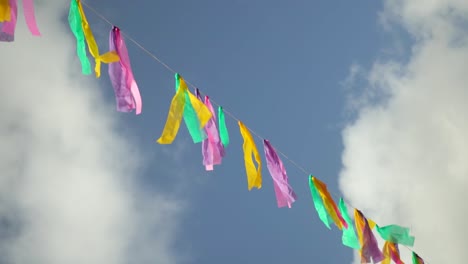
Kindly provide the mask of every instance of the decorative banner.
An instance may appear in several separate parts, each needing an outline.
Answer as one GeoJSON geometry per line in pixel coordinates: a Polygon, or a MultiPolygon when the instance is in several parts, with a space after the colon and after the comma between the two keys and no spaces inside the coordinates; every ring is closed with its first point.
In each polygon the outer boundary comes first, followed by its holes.
{"type": "MultiPolygon", "coordinates": [[[[198,117],[195,109],[193,108],[196,107],[192,104],[188,89],[187,87],[186,98],[186,104],[183,115],[186,126],[191,136],[194,143],[199,143],[206,139],[206,135],[203,129],[204,123],[202,126],[201,122],[200,117],[198,117]]],[[[179,84],[182,78],[177,72],[175,75],[176,84],[176,88],[175,86],[176,92],[179,88],[180,84],[179,84]]],[[[185,87],[186,85],[184,80],[185,87]]],[[[210,117],[211,119],[211,112],[210,117]]]]}
{"type": "Polygon", "coordinates": [[[312,176],[312,180],[321,198],[322,198],[323,204],[328,213],[328,214],[335,224],[340,230],[344,227],[347,228],[348,226],[346,222],[343,218],[336,204],[328,191],[326,184],[322,182],[316,178],[312,176]]]}
{"type": "Polygon", "coordinates": [[[339,204],[339,208],[342,215],[348,226],[348,227],[343,229],[342,240],[343,245],[347,246],[354,249],[360,249],[361,247],[355,232],[351,218],[349,215],[347,207],[343,199],[344,198],[340,198],[339,204]]]}
{"type": "Polygon", "coordinates": [[[289,184],[287,173],[281,160],[277,154],[275,150],[268,140],[264,139],[264,148],[267,165],[269,171],[273,179],[274,188],[277,200],[278,207],[280,208],[286,206],[290,208],[292,203],[297,199],[297,197],[291,186],[289,184]]]}
{"type": "Polygon", "coordinates": [[[225,149],[229,144],[229,137],[228,130],[226,126],[225,117],[223,109],[220,105],[218,108],[218,113],[219,129],[221,141],[225,149]]]}
{"type": "Polygon", "coordinates": [[[11,19],[11,9],[9,0],[0,0],[0,23],[1,23],[12,20],[11,19]]]}
{"type": "MultiPolygon", "coordinates": [[[[214,166],[221,164],[222,158],[224,155],[224,148],[221,142],[218,131],[216,125],[216,118],[214,110],[212,105],[208,96],[205,96],[205,104],[208,108],[212,114],[212,118],[208,122],[205,127],[205,133],[207,134],[207,138],[202,142],[202,147],[203,163],[207,171],[212,171],[214,166]]],[[[200,94],[197,88],[196,94],[198,99],[202,100],[200,94]]]]}
{"type": "Polygon", "coordinates": [[[10,19],[0,24],[0,41],[5,42],[13,42],[15,38],[15,32],[17,20],[17,1],[15,0],[9,0],[9,6],[10,14],[10,19]]]}
{"type": "Polygon", "coordinates": [[[35,15],[34,4],[34,0],[23,0],[23,10],[26,22],[29,29],[33,36],[39,36],[41,35],[38,28],[36,21],[35,15]]]}
{"type": "Polygon", "coordinates": [[[385,240],[389,242],[405,245],[409,246],[413,246],[415,238],[409,234],[410,232],[409,228],[405,228],[397,225],[390,225],[382,227],[377,226],[377,230],[381,237],[385,240]]]}
{"type": "Polygon", "coordinates": [[[109,68],[108,70],[110,79],[114,89],[116,101],[117,110],[121,112],[129,112],[135,109],[137,115],[141,113],[142,107],[141,96],[136,82],[133,75],[126,45],[118,27],[114,26],[110,33],[109,39],[110,51],[116,53],[120,58],[120,62],[114,62],[109,64],[109,68]]]}
{"type": "Polygon", "coordinates": [[[398,247],[398,245],[394,243],[386,241],[383,248],[384,259],[382,260],[381,264],[391,264],[389,263],[393,260],[396,264],[404,264],[404,262],[400,259],[400,255],[398,247]]]}
{"type": "Polygon", "coordinates": [[[101,63],[110,63],[119,61],[119,56],[114,52],[110,52],[100,55],[97,43],[96,42],[82,7],[80,0],[71,0],[77,2],[78,8],[81,18],[82,26],[85,38],[88,45],[89,52],[95,59],[95,69],[96,77],[100,78],[101,63]]]}
{"type": "Polygon", "coordinates": [[[355,223],[359,239],[362,246],[360,251],[361,255],[361,263],[369,263],[373,260],[373,263],[377,263],[383,260],[384,258],[382,253],[378,247],[377,241],[370,228],[369,224],[367,220],[362,213],[357,209],[355,209],[355,223]]]}
{"type": "Polygon", "coordinates": [[[414,252],[412,252],[412,260],[413,264],[425,264],[424,260],[416,253],[414,252]]]}
{"type": "Polygon", "coordinates": [[[74,35],[76,39],[76,46],[77,54],[81,64],[82,68],[82,72],[85,76],[91,74],[91,66],[89,60],[87,56],[86,49],[85,38],[82,26],[82,19],[79,11],[78,4],[76,0],[72,0],[70,4],[70,8],[69,13],[68,20],[70,28],[74,35]]]}
{"type": "Polygon", "coordinates": [[[253,187],[260,189],[262,185],[261,167],[262,168],[260,156],[252,136],[249,131],[241,121],[238,121],[239,128],[244,141],[243,146],[245,167],[247,176],[248,184],[248,188],[249,192],[253,187]],[[258,165],[257,170],[252,159],[252,153],[258,165]]]}

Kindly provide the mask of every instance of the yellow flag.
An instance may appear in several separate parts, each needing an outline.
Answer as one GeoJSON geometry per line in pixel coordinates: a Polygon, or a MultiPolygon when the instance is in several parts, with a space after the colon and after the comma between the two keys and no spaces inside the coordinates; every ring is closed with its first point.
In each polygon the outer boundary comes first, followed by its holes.
{"type": "Polygon", "coordinates": [[[389,244],[388,241],[386,241],[383,248],[383,252],[384,258],[381,263],[382,264],[390,264],[391,260],[391,249],[389,244]]]}
{"type": "Polygon", "coordinates": [[[376,224],[373,220],[369,219],[367,219],[369,226],[371,230],[376,226],[376,224]]]}
{"type": "Polygon", "coordinates": [[[11,9],[9,4],[9,0],[0,0],[0,22],[4,22],[12,20],[11,19],[11,9]]]}
{"type": "Polygon", "coordinates": [[[190,102],[197,115],[200,124],[200,128],[203,128],[212,117],[212,113],[211,112],[206,105],[202,102],[194,95],[189,91],[185,81],[182,77],[180,77],[179,82],[180,82],[179,87],[180,87],[184,86],[189,96],[190,102]]]}
{"type": "Polygon", "coordinates": [[[337,215],[340,214],[340,213],[336,205],[336,204],[328,191],[326,185],[315,177],[311,177],[323,201],[323,203],[328,213],[338,228],[341,230],[343,227],[341,215],[337,215]]]}
{"type": "Polygon", "coordinates": [[[185,87],[181,87],[176,93],[173,98],[171,104],[170,109],[166,123],[163,132],[161,136],[157,141],[157,143],[162,144],[171,144],[175,138],[178,132],[183,115],[185,104],[185,93],[188,89],[185,87]]]}
{"type": "Polygon", "coordinates": [[[365,225],[365,221],[357,209],[354,210],[355,222],[356,231],[358,235],[358,236],[361,246],[363,245],[363,232],[365,225]]]}
{"type": "Polygon", "coordinates": [[[260,189],[262,185],[261,166],[261,161],[260,156],[252,136],[249,131],[241,121],[237,121],[240,128],[240,132],[242,136],[244,141],[243,146],[245,166],[247,175],[248,184],[248,188],[249,192],[253,187],[260,189]],[[259,167],[256,170],[252,157],[253,153],[255,160],[259,167]]]}
{"type": "Polygon", "coordinates": [[[95,60],[95,69],[96,77],[100,77],[101,66],[101,62],[110,63],[119,61],[119,56],[114,52],[110,52],[100,55],[99,52],[98,46],[96,42],[82,7],[80,0],[76,0],[77,2],[82,21],[82,26],[83,30],[90,54],[92,55],[95,60]]]}

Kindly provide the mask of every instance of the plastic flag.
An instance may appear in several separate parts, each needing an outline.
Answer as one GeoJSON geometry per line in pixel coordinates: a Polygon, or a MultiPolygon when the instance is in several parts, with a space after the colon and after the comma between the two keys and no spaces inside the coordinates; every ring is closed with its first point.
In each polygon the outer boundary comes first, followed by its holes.
{"type": "Polygon", "coordinates": [[[330,224],[331,220],[330,220],[322,200],[318,191],[313,181],[314,176],[310,175],[309,178],[309,184],[313,201],[314,202],[314,206],[318,214],[320,219],[325,225],[328,229],[331,229],[330,224]]]}
{"type": "Polygon", "coordinates": [[[114,89],[117,107],[117,110],[121,112],[129,112],[135,109],[135,114],[140,114],[142,109],[142,104],[141,97],[138,86],[134,78],[126,45],[119,28],[114,26],[110,32],[109,41],[110,51],[116,52],[121,61],[110,63],[108,70],[110,79],[114,89]]]}
{"type": "Polygon", "coordinates": [[[416,253],[414,252],[412,252],[412,260],[413,264],[425,264],[424,260],[416,253]]]}
{"type": "Polygon", "coordinates": [[[376,227],[378,232],[382,238],[383,239],[390,242],[409,246],[413,246],[414,244],[415,238],[409,234],[410,232],[409,228],[405,228],[397,225],[390,225],[382,227],[377,226],[376,227]]]}
{"type": "Polygon", "coordinates": [[[360,251],[361,257],[361,263],[369,263],[373,260],[373,263],[378,263],[384,259],[383,255],[378,246],[377,241],[370,228],[369,224],[367,220],[362,213],[357,209],[355,209],[355,222],[356,228],[361,245],[362,246],[360,251]]]}
{"type": "Polygon", "coordinates": [[[243,146],[245,167],[247,176],[248,184],[248,191],[255,187],[258,189],[260,189],[262,185],[261,166],[262,168],[260,156],[252,136],[249,131],[241,121],[238,121],[239,128],[244,141],[243,146]],[[257,168],[256,168],[252,158],[252,154],[253,155],[258,166],[257,168]]]}
{"type": "Polygon", "coordinates": [[[223,108],[220,105],[218,108],[218,114],[219,130],[221,141],[225,149],[229,144],[229,136],[225,120],[225,116],[223,108]]]}
{"type": "Polygon", "coordinates": [[[9,0],[9,6],[10,14],[10,19],[1,23],[0,26],[0,41],[5,42],[13,42],[15,38],[15,32],[17,20],[17,1],[15,0],[9,0]]]}
{"type": "Polygon", "coordinates": [[[68,20],[70,28],[74,35],[76,39],[76,44],[77,54],[81,64],[83,75],[87,75],[91,74],[91,67],[86,51],[86,47],[85,38],[82,26],[82,21],[77,2],[76,0],[72,0],[70,4],[70,8],[69,13],[68,20]]]}
{"type": "Polygon", "coordinates": [[[0,23],[1,23],[12,20],[11,19],[11,13],[10,0],[0,0],[0,23]]]}
{"type": "Polygon", "coordinates": [[[342,215],[348,226],[347,228],[343,228],[342,241],[343,245],[347,246],[354,249],[360,249],[360,244],[355,231],[351,218],[349,215],[348,210],[344,201],[341,197],[339,203],[339,208],[342,215]]]}
{"type": "Polygon", "coordinates": [[[41,35],[38,28],[35,16],[34,0],[23,0],[23,9],[26,22],[28,28],[32,34],[32,35],[36,36],[40,36],[41,35]]]}
{"type": "MultiPolygon", "coordinates": [[[[191,101],[188,88],[187,87],[186,98],[186,104],[183,115],[186,126],[191,136],[194,143],[199,143],[206,139],[206,135],[204,131],[202,123],[196,111],[194,106],[191,101]]],[[[182,77],[177,72],[175,75],[176,87],[174,88],[178,91],[182,77]]],[[[199,99],[195,98],[198,101],[203,105],[199,99]]],[[[210,115],[211,118],[211,112],[210,115]]]]}
{"type": "Polygon", "coordinates": [[[89,52],[95,59],[95,69],[96,77],[100,77],[101,69],[101,63],[110,63],[119,61],[119,57],[116,52],[112,51],[101,55],[99,52],[98,46],[96,42],[84,12],[80,0],[71,0],[77,2],[79,12],[81,16],[82,27],[86,41],[88,45],[89,52]]]}
{"type": "Polygon", "coordinates": [[[267,167],[273,179],[274,188],[276,196],[277,202],[279,208],[286,206],[290,208],[292,203],[297,199],[297,197],[291,186],[289,184],[288,177],[284,166],[281,160],[277,154],[275,150],[268,140],[264,139],[264,147],[265,155],[267,163],[267,167]]]}
{"type": "Polygon", "coordinates": [[[398,245],[394,243],[386,241],[383,248],[383,252],[384,258],[381,263],[382,264],[391,264],[389,263],[393,260],[396,264],[404,264],[404,262],[400,259],[399,248],[398,250],[398,245]]]}
{"type": "Polygon", "coordinates": [[[344,227],[347,228],[348,226],[346,222],[343,218],[336,204],[328,191],[326,184],[314,177],[312,177],[312,180],[321,197],[326,210],[327,210],[328,214],[335,224],[340,230],[344,227]]]}

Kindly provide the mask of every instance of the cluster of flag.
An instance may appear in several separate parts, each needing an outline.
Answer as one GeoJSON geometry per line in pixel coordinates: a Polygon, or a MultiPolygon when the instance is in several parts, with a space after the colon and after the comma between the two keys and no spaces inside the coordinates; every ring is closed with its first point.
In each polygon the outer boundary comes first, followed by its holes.
{"type": "MultiPolygon", "coordinates": [[[[381,227],[371,220],[366,218],[360,210],[354,208],[354,222],[349,213],[346,204],[341,197],[337,206],[328,190],[326,184],[310,174],[309,184],[314,206],[321,221],[330,229],[332,223],[342,230],[342,241],[343,245],[360,251],[361,263],[379,263],[388,264],[392,261],[398,264],[402,264],[399,251],[398,245],[414,246],[414,237],[410,235],[409,229],[396,225],[390,225],[381,227]],[[373,230],[386,242],[380,250],[373,230]]],[[[183,118],[185,124],[194,143],[201,143],[203,163],[207,171],[213,170],[215,165],[220,165],[225,155],[229,142],[229,133],[226,125],[224,109],[219,105],[216,113],[208,95],[203,98],[197,88],[193,94],[180,74],[175,73],[175,94],[171,102],[169,111],[165,125],[161,135],[156,142],[160,144],[170,144],[175,140],[183,118]]],[[[100,77],[102,63],[109,64],[108,71],[115,94],[117,111],[124,112],[130,112],[134,110],[136,114],[140,114],[142,110],[142,102],[138,86],[133,75],[127,50],[124,39],[119,28],[115,26],[111,28],[109,39],[109,51],[101,54],[83,10],[80,0],[71,0],[70,9],[68,19],[71,30],[76,39],[77,54],[80,61],[83,74],[87,75],[91,74],[91,65],[87,54],[86,47],[95,61],[94,70],[96,77],[100,77]]],[[[289,183],[288,176],[284,165],[275,149],[268,140],[263,139],[264,153],[268,170],[272,178],[278,207],[291,207],[297,197],[289,183]]],[[[239,130],[243,140],[243,148],[248,190],[262,188],[262,159],[250,131],[242,122],[238,121],[239,130]]],[[[14,41],[14,35],[17,13],[17,0],[0,0],[0,41],[14,41]]],[[[33,35],[40,36],[35,20],[33,0],[23,0],[24,11],[28,27],[33,35]]],[[[412,251],[412,264],[424,264],[424,260],[412,251]]]]}

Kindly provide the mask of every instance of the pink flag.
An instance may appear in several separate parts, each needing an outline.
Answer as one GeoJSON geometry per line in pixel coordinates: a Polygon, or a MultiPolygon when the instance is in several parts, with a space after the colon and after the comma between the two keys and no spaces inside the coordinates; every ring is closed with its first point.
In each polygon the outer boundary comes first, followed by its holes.
{"type": "Polygon", "coordinates": [[[31,33],[35,36],[39,36],[41,35],[38,28],[35,17],[34,4],[34,0],[23,0],[23,9],[26,22],[29,29],[31,33]]]}
{"type": "Polygon", "coordinates": [[[291,209],[291,204],[298,198],[290,185],[289,185],[287,173],[281,160],[272,146],[268,140],[264,139],[264,147],[267,164],[268,169],[273,179],[274,188],[276,195],[278,207],[282,207],[287,206],[291,209]]]}
{"type": "Polygon", "coordinates": [[[135,81],[131,67],[127,49],[123,38],[118,27],[114,26],[110,33],[109,41],[110,47],[110,51],[114,51],[120,56],[120,61],[109,64],[109,76],[113,86],[115,94],[117,106],[117,111],[124,112],[129,112],[136,108],[136,114],[140,114],[142,109],[142,102],[140,93],[136,81],[135,81]]]}
{"type": "MultiPolygon", "coordinates": [[[[205,100],[204,102],[212,114],[212,118],[208,122],[204,128],[207,138],[202,141],[202,145],[203,165],[205,165],[206,170],[209,171],[213,170],[214,165],[220,165],[225,153],[224,148],[220,139],[219,133],[216,124],[216,116],[212,105],[208,96],[205,96],[205,100]]],[[[196,89],[196,94],[199,100],[202,100],[198,89],[196,89]]]]}

